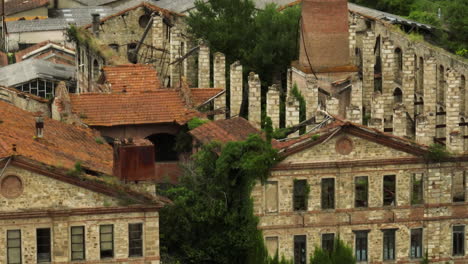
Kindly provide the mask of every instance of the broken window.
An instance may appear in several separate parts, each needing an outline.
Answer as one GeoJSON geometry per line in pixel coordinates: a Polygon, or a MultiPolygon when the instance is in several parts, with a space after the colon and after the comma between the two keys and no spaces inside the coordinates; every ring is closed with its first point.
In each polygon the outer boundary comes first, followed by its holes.
{"type": "Polygon", "coordinates": [[[356,260],[359,261],[367,261],[368,249],[368,231],[356,231],[355,234],[355,250],[356,260]]]}
{"type": "Polygon", "coordinates": [[[395,260],[395,236],[396,230],[394,229],[390,229],[392,230],[383,230],[383,259],[386,260],[395,260]]]}
{"type": "Polygon", "coordinates": [[[453,256],[464,256],[465,254],[465,226],[453,226],[453,232],[452,236],[453,240],[453,256]]]}
{"type": "Polygon", "coordinates": [[[464,202],[465,200],[465,192],[466,184],[465,173],[463,172],[455,172],[453,176],[452,189],[453,187],[453,202],[464,202]]]}
{"type": "Polygon", "coordinates": [[[278,211],[278,182],[274,182],[270,181],[265,184],[265,209],[266,213],[277,213],[278,211]]]}
{"type": "Polygon", "coordinates": [[[333,252],[334,246],[334,239],[335,234],[331,233],[327,233],[329,234],[322,234],[322,249],[330,253],[333,252]]]}
{"type": "Polygon", "coordinates": [[[268,252],[270,256],[274,257],[274,256],[278,255],[278,237],[266,237],[266,247],[268,252]]]}
{"type": "Polygon", "coordinates": [[[335,179],[333,178],[328,178],[326,179],[322,179],[321,182],[321,205],[322,209],[334,209],[335,199],[335,179]]]}
{"type": "Polygon", "coordinates": [[[368,205],[368,177],[366,176],[355,177],[355,207],[367,207],[368,205]]]}
{"type": "Polygon", "coordinates": [[[51,237],[50,228],[42,228],[36,230],[37,248],[37,262],[39,263],[46,262],[50,262],[51,260],[51,237]]]}
{"type": "Polygon", "coordinates": [[[100,67],[99,63],[96,59],[93,61],[92,76],[93,81],[97,81],[99,77],[100,67]]]}
{"type": "Polygon", "coordinates": [[[114,257],[114,253],[113,236],[114,236],[113,231],[113,225],[101,225],[100,228],[100,257],[101,259],[108,258],[112,258],[114,257]]]}
{"type": "Polygon", "coordinates": [[[21,264],[22,260],[21,243],[21,231],[19,230],[8,230],[7,233],[7,263],[10,264],[21,264]]]}
{"type": "Polygon", "coordinates": [[[394,99],[394,104],[398,104],[403,102],[403,94],[401,89],[400,88],[396,88],[394,91],[393,95],[394,99]]]}
{"type": "Polygon", "coordinates": [[[129,257],[139,257],[143,256],[143,242],[142,238],[143,230],[143,224],[139,223],[135,223],[137,224],[129,224],[129,257]]]}
{"type": "Polygon", "coordinates": [[[395,206],[396,204],[396,179],[395,175],[386,175],[388,176],[384,176],[383,183],[383,205],[386,206],[395,206]]]}
{"type": "Polygon", "coordinates": [[[71,258],[73,261],[80,260],[85,260],[85,247],[84,230],[84,226],[73,226],[75,227],[71,227],[71,258]]]}
{"type": "Polygon", "coordinates": [[[298,236],[294,236],[294,263],[297,264],[306,264],[307,255],[306,252],[306,236],[304,235],[296,235],[298,236]]]}
{"type": "Polygon", "coordinates": [[[308,189],[307,180],[294,180],[293,193],[293,203],[294,211],[302,211],[307,210],[307,203],[308,189]]]}
{"type": "Polygon", "coordinates": [[[411,192],[412,190],[411,197],[411,204],[413,205],[422,204],[423,202],[423,174],[421,173],[414,173],[412,177],[412,185],[411,192]]]}
{"type": "Polygon", "coordinates": [[[411,238],[410,257],[413,258],[422,258],[423,247],[422,246],[422,237],[423,229],[421,228],[417,228],[419,229],[412,229],[411,232],[411,238]]]}

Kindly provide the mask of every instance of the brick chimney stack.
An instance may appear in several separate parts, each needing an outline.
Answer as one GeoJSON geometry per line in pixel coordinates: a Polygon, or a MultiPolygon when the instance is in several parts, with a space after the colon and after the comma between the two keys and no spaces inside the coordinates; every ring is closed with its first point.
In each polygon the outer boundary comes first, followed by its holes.
{"type": "Polygon", "coordinates": [[[300,55],[299,60],[300,66],[306,69],[310,69],[310,64],[314,72],[326,71],[337,67],[350,66],[348,11],[348,5],[347,0],[302,0],[302,14],[300,40],[300,55]]]}

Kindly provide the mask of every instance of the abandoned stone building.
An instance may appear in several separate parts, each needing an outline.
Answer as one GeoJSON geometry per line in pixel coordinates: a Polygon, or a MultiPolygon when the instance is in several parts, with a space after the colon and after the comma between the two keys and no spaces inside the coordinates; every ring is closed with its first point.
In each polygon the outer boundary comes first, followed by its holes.
{"type": "Polygon", "coordinates": [[[9,264],[18,263],[123,263],[159,263],[159,235],[158,210],[168,201],[156,195],[154,185],[140,181],[143,177],[147,177],[153,163],[147,163],[145,172],[128,171],[128,164],[123,151],[117,155],[114,163],[112,147],[99,141],[99,133],[90,129],[77,127],[34,115],[0,100],[0,235],[0,262],[9,264]],[[120,177],[111,176],[113,171],[120,177]]]}

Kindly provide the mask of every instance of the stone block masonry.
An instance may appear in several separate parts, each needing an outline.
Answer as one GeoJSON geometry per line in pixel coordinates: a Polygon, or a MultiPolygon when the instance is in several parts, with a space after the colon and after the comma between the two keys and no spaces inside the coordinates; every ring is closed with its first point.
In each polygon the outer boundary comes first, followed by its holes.
{"type": "Polygon", "coordinates": [[[411,117],[415,115],[414,105],[415,83],[415,62],[416,64],[414,51],[411,49],[407,49],[409,50],[404,51],[402,64],[403,68],[402,93],[403,91],[403,102],[408,112],[411,117]]]}
{"type": "Polygon", "coordinates": [[[339,99],[332,97],[330,97],[326,102],[326,110],[329,114],[334,115],[339,115],[339,99]]]}
{"type": "Polygon", "coordinates": [[[252,72],[249,75],[248,83],[249,89],[249,102],[248,115],[248,119],[256,128],[260,129],[261,127],[261,83],[258,75],[252,72]]]}
{"type": "Polygon", "coordinates": [[[374,73],[375,59],[374,50],[376,39],[375,35],[372,31],[368,31],[363,39],[363,47],[362,51],[363,55],[363,67],[362,71],[363,77],[363,105],[369,112],[371,108],[372,95],[374,91],[374,73]]]}
{"type": "Polygon", "coordinates": [[[230,67],[230,117],[234,117],[239,115],[243,97],[243,68],[239,61],[235,61],[230,67]]]}
{"type": "Polygon", "coordinates": [[[384,40],[383,44],[382,55],[382,93],[384,100],[384,118],[389,119],[393,112],[393,92],[395,84],[394,83],[395,77],[395,73],[394,69],[395,65],[394,50],[395,48],[392,41],[388,40],[384,40]]]}
{"type": "Polygon", "coordinates": [[[198,87],[201,88],[209,88],[210,86],[210,50],[209,48],[206,44],[202,43],[200,45],[199,55],[198,68],[198,87]]]}
{"type": "Polygon", "coordinates": [[[458,78],[459,74],[452,70],[447,71],[447,89],[446,93],[447,97],[446,104],[446,143],[447,149],[453,153],[459,154],[463,153],[463,135],[459,126],[460,120],[460,79],[458,78]]]}
{"type": "Polygon", "coordinates": [[[280,120],[280,95],[278,85],[272,85],[269,89],[267,95],[267,114],[271,119],[273,128],[275,129],[279,128],[280,120]]]}
{"type": "Polygon", "coordinates": [[[181,62],[173,64],[172,63],[184,55],[184,51],[180,50],[182,49],[181,40],[181,34],[180,29],[176,28],[171,29],[170,38],[170,60],[171,64],[169,67],[171,79],[170,78],[171,84],[170,82],[171,87],[175,88],[180,87],[183,62],[181,62]]]}
{"type": "MultiPolygon", "coordinates": [[[[214,75],[214,87],[217,88],[226,89],[226,66],[225,55],[219,52],[218,52],[214,54],[214,63],[213,61],[214,69],[213,68],[214,75]]],[[[214,109],[225,109],[226,107],[226,93],[225,93],[214,100],[214,109]]],[[[216,120],[220,120],[225,119],[225,115],[221,114],[222,115],[215,115],[214,119],[216,120]]]]}
{"type": "Polygon", "coordinates": [[[393,117],[393,134],[396,136],[409,138],[410,137],[410,133],[408,125],[408,121],[407,112],[406,108],[404,104],[399,104],[395,106],[393,117]]]}
{"type": "MultiPolygon", "coordinates": [[[[288,96],[286,104],[286,127],[291,127],[299,124],[300,122],[300,104],[298,100],[295,97],[288,94],[288,96]]],[[[289,135],[289,137],[295,137],[299,135],[299,131],[289,135]]]]}

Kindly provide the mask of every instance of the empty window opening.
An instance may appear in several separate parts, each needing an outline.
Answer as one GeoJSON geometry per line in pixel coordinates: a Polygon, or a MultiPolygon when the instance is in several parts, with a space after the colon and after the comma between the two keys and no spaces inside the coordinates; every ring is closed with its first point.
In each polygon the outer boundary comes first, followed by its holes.
{"type": "Polygon", "coordinates": [[[421,56],[419,59],[418,76],[418,85],[417,90],[420,94],[424,95],[424,60],[421,56]]]}
{"type": "Polygon", "coordinates": [[[386,175],[388,176],[384,176],[383,183],[383,205],[386,206],[395,206],[396,204],[396,176],[394,175],[386,175]]]}
{"type": "Polygon", "coordinates": [[[441,64],[438,69],[438,75],[437,73],[438,81],[437,98],[437,102],[443,105],[445,104],[445,71],[443,66],[441,64]]]}
{"type": "Polygon", "coordinates": [[[326,179],[322,179],[321,182],[321,205],[322,209],[334,209],[335,205],[335,179],[333,178],[328,178],[326,179]]]}
{"type": "Polygon", "coordinates": [[[146,27],[148,24],[151,18],[151,16],[147,14],[140,16],[139,20],[139,24],[141,28],[146,28],[146,27]]]}
{"type": "Polygon", "coordinates": [[[453,202],[465,202],[465,198],[466,180],[465,173],[463,172],[455,172],[453,176],[452,189],[453,187],[453,202]]]}
{"type": "Polygon", "coordinates": [[[37,261],[38,263],[49,262],[51,261],[51,235],[50,228],[44,228],[40,229],[36,229],[37,246],[37,261]]]}
{"type": "Polygon", "coordinates": [[[138,63],[138,54],[136,54],[137,43],[130,43],[128,44],[127,45],[127,55],[129,62],[134,64],[138,63]]]}
{"type": "Polygon", "coordinates": [[[402,72],[403,68],[403,54],[401,49],[400,48],[396,48],[394,52],[395,58],[395,79],[401,83],[402,72]]]}
{"type": "Polygon", "coordinates": [[[293,193],[293,206],[295,211],[302,211],[307,210],[307,203],[308,187],[307,180],[294,180],[293,193]]]}
{"type": "Polygon", "coordinates": [[[366,176],[355,177],[355,207],[368,207],[368,177],[366,176]]]}
{"type": "Polygon", "coordinates": [[[85,241],[84,230],[84,226],[73,226],[75,227],[71,227],[71,259],[74,261],[81,260],[85,260],[85,241]]]}
{"type": "Polygon", "coordinates": [[[274,182],[270,181],[265,184],[265,209],[266,213],[277,213],[278,211],[278,201],[279,203],[278,196],[278,182],[274,182]]]}
{"type": "Polygon", "coordinates": [[[176,136],[170,134],[166,134],[165,133],[161,134],[156,134],[152,135],[147,138],[149,140],[154,144],[155,156],[155,160],[158,161],[177,161],[178,159],[178,154],[176,150],[175,151],[176,141],[176,136]]]}
{"type": "Polygon", "coordinates": [[[439,139],[444,139],[446,135],[445,136],[446,128],[446,113],[444,108],[443,107],[439,107],[437,112],[436,115],[436,137],[439,139]]]}
{"type": "Polygon", "coordinates": [[[383,259],[386,260],[395,260],[395,230],[393,229],[391,230],[383,230],[383,259]]]}
{"type": "Polygon", "coordinates": [[[21,240],[21,231],[19,230],[8,230],[7,233],[7,263],[10,264],[21,264],[22,262],[21,240]]]}
{"type": "Polygon", "coordinates": [[[452,248],[453,246],[453,256],[464,256],[465,254],[465,226],[453,226],[453,232],[452,236],[453,242],[452,248]]]}
{"type": "Polygon", "coordinates": [[[424,113],[424,101],[423,97],[419,97],[418,99],[415,95],[415,113],[416,115],[420,115],[424,113]]]}
{"type": "Polygon", "coordinates": [[[416,173],[412,175],[411,202],[411,204],[414,205],[422,204],[424,202],[423,197],[423,174],[421,173],[416,173]]]}
{"type": "Polygon", "coordinates": [[[466,101],[468,99],[466,95],[466,80],[464,75],[463,74],[460,78],[460,113],[463,114],[465,113],[466,109],[467,108],[465,108],[467,104],[466,101]]]}
{"type": "Polygon", "coordinates": [[[367,261],[368,253],[368,231],[359,231],[355,232],[355,252],[356,260],[359,261],[367,261]]]}
{"type": "Polygon", "coordinates": [[[327,234],[322,234],[321,245],[322,243],[322,249],[327,252],[332,253],[334,249],[334,245],[335,235],[334,233],[329,233],[327,234]]]}
{"type": "Polygon", "coordinates": [[[108,258],[113,258],[114,256],[114,242],[113,225],[101,225],[100,228],[100,257],[101,259],[108,258]]]}
{"type": "Polygon", "coordinates": [[[98,61],[95,59],[93,62],[93,66],[92,77],[94,81],[98,81],[97,80],[99,77],[100,67],[98,61]]]}
{"type": "Polygon", "coordinates": [[[142,237],[143,231],[143,224],[141,223],[138,223],[134,224],[129,224],[129,257],[139,257],[143,256],[143,241],[142,237]]]}
{"type": "Polygon", "coordinates": [[[422,258],[423,256],[423,246],[422,242],[423,236],[423,231],[422,227],[417,229],[413,229],[411,230],[411,234],[410,241],[411,239],[410,246],[410,257],[414,259],[415,258],[422,258]]]}
{"type": "Polygon", "coordinates": [[[306,264],[307,259],[306,244],[306,236],[304,235],[296,235],[298,236],[294,236],[294,263],[297,264],[306,264]]]}
{"type": "Polygon", "coordinates": [[[396,88],[393,93],[394,100],[394,104],[401,104],[403,101],[403,94],[401,89],[400,88],[396,88]]]}

